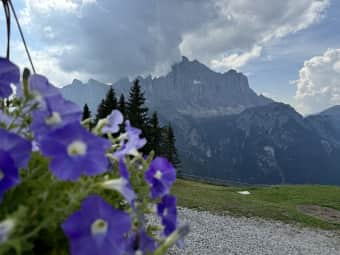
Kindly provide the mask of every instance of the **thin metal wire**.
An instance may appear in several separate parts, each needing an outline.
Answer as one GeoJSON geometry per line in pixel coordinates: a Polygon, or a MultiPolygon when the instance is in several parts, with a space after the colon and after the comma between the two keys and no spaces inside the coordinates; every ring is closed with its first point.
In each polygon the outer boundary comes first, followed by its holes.
{"type": "Polygon", "coordinates": [[[2,0],[4,10],[6,19],[7,35],[7,45],[6,58],[9,59],[10,57],[10,43],[11,27],[11,23],[10,10],[8,6],[8,1],[6,0],[2,0]]]}
{"type": "Polygon", "coordinates": [[[27,46],[26,41],[23,34],[21,27],[21,26],[18,19],[13,5],[11,1],[12,0],[8,0],[9,6],[10,4],[11,9],[16,21],[20,35],[24,45],[27,56],[31,65],[32,70],[34,74],[36,73],[31,56],[27,46]]]}

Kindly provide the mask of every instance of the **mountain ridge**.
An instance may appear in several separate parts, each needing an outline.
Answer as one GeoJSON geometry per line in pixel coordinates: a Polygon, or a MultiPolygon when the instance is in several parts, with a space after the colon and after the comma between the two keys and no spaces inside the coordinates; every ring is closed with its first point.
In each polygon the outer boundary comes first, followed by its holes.
{"type": "MultiPolygon", "coordinates": [[[[196,60],[191,61],[187,58],[183,57],[181,62],[175,63],[168,74],[164,76],[153,78],[150,75],[145,78],[139,77],[141,86],[144,91],[149,107],[155,110],[162,112],[162,106],[171,104],[174,108],[171,114],[175,115],[178,113],[192,115],[199,117],[210,116],[215,116],[236,113],[240,112],[247,108],[268,103],[272,100],[261,95],[257,95],[249,86],[248,80],[246,76],[233,70],[223,73],[214,72],[204,65],[196,60]]],[[[80,105],[89,104],[91,111],[95,111],[109,86],[92,79],[90,79],[87,83],[83,83],[78,80],[74,80],[71,84],[64,87],[61,90],[64,96],[68,99],[76,102],[80,105]]],[[[112,85],[118,94],[122,93],[127,95],[131,86],[131,82],[128,78],[123,78],[112,85]]]]}

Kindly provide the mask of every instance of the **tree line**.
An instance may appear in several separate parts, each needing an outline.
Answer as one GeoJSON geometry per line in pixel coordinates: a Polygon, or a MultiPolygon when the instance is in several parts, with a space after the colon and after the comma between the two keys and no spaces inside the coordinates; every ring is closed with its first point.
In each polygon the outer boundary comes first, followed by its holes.
{"type": "MultiPolygon", "coordinates": [[[[157,112],[154,112],[149,116],[149,110],[145,104],[145,97],[138,80],[136,78],[129,92],[129,97],[127,101],[122,93],[118,100],[114,88],[111,86],[104,99],[102,99],[97,109],[97,112],[91,124],[93,126],[101,119],[107,117],[114,109],[118,109],[123,115],[125,119],[129,119],[133,126],[142,130],[144,135],[148,142],[142,150],[143,153],[148,154],[153,150],[156,156],[165,156],[178,170],[180,167],[180,162],[176,146],[176,138],[172,127],[170,123],[166,125],[161,126],[157,112]]],[[[85,104],[83,110],[83,120],[93,117],[87,104],[85,104]]]]}

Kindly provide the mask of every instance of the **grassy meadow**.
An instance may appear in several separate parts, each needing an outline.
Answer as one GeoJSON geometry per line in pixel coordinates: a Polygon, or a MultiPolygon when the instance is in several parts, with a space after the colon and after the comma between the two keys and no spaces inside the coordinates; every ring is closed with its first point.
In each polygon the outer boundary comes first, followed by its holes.
{"type": "Polygon", "coordinates": [[[296,207],[304,205],[315,205],[323,207],[332,208],[340,211],[340,187],[330,186],[309,185],[254,187],[239,187],[219,186],[186,180],[178,179],[173,188],[173,192],[177,197],[179,206],[200,210],[209,211],[216,214],[226,214],[235,216],[258,217],[268,219],[279,220],[284,222],[291,223],[306,227],[314,227],[324,229],[335,229],[340,231],[340,222],[328,222],[320,218],[309,216],[299,211],[296,207]],[[245,190],[249,191],[251,195],[241,195],[236,192],[245,190]]]}

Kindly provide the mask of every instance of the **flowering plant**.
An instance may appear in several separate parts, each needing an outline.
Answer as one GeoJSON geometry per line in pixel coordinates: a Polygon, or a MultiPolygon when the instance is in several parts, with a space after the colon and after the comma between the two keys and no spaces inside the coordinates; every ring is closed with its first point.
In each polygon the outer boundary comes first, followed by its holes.
{"type": "Polygon", "coordinates": [[[170,189],[176,178],[176,171],[170,162],[162,157],[154,157],[152,152],[146,156],[137,151],[147,144],[139,129],[133,127],[128,120],[124,121],[121,113],[115,110],[107,117],[98,121],[97,125],[91,129],[90,118],[81,122],[82,110],[73,103],[64,99],[57,88],[51,85],[45,77],[35,74],[31,76],[26,68],[21,81],[18,67],[6,59],[0,58],[0,247],[0,254],[111,254],[115,255],[126,254],[165,254],[174,243],[181,244],[188,230],[188,226],[180,226],[177,219],[176,198],[170,194],[170,189]],[[159,223],[154,225],[147,220],[154,213],[159,223]],[[16,91],[13,96],[14,86],[16,91]]]}

